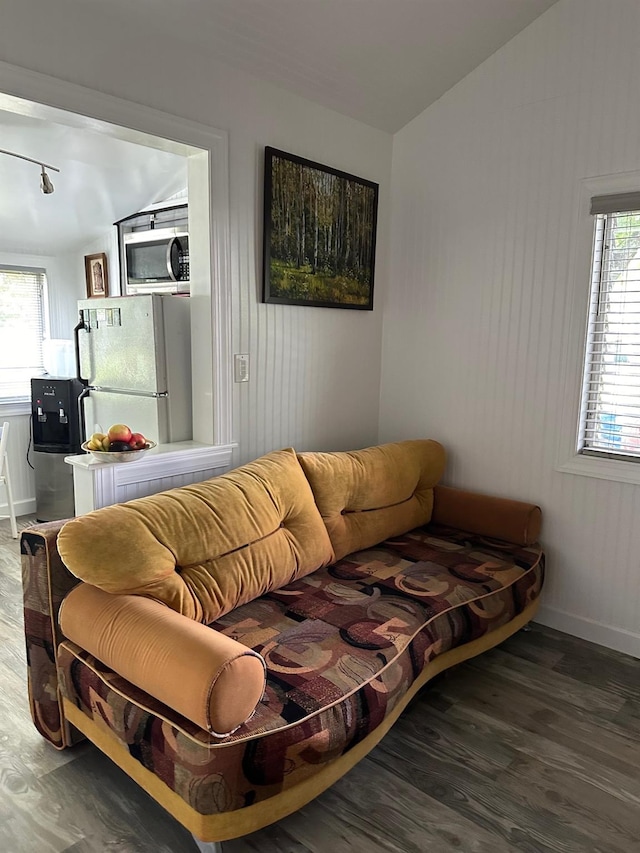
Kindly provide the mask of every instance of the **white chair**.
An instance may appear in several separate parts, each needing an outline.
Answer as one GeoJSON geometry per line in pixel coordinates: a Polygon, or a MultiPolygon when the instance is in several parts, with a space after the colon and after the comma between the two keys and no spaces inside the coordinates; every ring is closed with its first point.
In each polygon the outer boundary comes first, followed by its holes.
{"type": "Polygon", "coordinates": [[[4,422],[0,430],[0,484],[5,486],[10,520],[11,524],[12,538],[17,539],[18,533],[9,472],[9,464],[7,456],[7,452],[9,431],[10,422],[4,422]]]}

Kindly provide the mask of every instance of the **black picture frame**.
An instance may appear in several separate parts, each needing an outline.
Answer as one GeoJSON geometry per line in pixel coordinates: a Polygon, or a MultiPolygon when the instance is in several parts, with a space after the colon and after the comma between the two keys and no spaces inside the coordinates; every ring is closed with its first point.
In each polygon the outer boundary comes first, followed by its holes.
{"type": "Polygon", "coordinates": [[[264,171],[263,268],[263,302],[316,307],[373,310],[373,296],[379,184],[271,147],[265,147],[264,171]]]}

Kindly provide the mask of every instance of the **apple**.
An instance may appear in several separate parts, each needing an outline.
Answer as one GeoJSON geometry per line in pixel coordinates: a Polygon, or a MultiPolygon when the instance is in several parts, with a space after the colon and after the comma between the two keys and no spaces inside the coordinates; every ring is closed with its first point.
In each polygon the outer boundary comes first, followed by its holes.
{"type": "Polygon", "coordinates": [[[129,446],[133,449],[141,449],[145,447],[147,443],[145,436],[141,433],[133,433],[129,442],[129,446]]]}
{"type": "Polygon", "coordinates": [[[110,427],[107,433],[110,442],[117,442],[115,441],[123,442],[128,444],[130,442],[132,435],[131,429],[126,424],[115,424],[110,427]]]}

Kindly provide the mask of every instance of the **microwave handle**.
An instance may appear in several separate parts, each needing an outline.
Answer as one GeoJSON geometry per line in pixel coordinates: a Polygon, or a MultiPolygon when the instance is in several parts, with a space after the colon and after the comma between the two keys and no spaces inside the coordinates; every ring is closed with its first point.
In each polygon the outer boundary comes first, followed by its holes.
{"type": "Polygon", "coordinates": [[[180,248],[180,243],[178,238],[174,236],[169,241],[167,246],[166,261],[166,265],[169,277],[173,282],[178,281],[172,265],[172,251],[175,244],[177,244],[180,248]]]}

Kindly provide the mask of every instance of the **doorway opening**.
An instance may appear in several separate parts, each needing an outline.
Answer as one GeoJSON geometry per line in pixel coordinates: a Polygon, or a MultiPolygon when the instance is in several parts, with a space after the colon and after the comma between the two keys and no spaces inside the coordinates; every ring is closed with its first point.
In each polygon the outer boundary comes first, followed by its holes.
{"type": "MultiPolygon", "coordinates": [[[[24,239],[14,244],[15,253],[33,254],[34,241],[43,238],[37,255],[50,254],[52,240],[69,241],[74,226],[96,233],[97,217],[104,213],[104,225],[111,228],[108,246],[111,293],[118,293],[120,279],[114,222],[133,212],[156,179],[156,188],[145,204],[188,197],[191,295],[194,440],[231,451],[230,302],[228,275],[228,170],[226,133],[221,131],[60,81],[0,63],[0,127],[3,121],[11,133],[2,136],[10,141],[32,133],[39,147],[34,156],[51,163],[56,154],[69,167],[54,175],[55,194],[40,195],[38,210],[32,201],[24,239]],[[68,215],[46,234],[44,203],[57,200],[67,199],[68,215]],[[125,161],[132,163],[127,186],[125,161]]],[[[85,296],[62,269],[55,298],[49,300],[50,337],[59,337],[70,311],[74,312],[77,299],[85,296]]],[[[26,163],[20,171],[22,183],[33,182],[38,193],[36,167],[26,163]]],[[[6,194],[13,199],[27,197],[26,191],[6,194]]],[[[34,149],[17,151],[31,157],[34,149]]],[[[6,218],[6,211],[0,210],[0,221],[6,218]]],[[[6,251],[6,243],[0,243],[0,252],[6,251]]]]}

